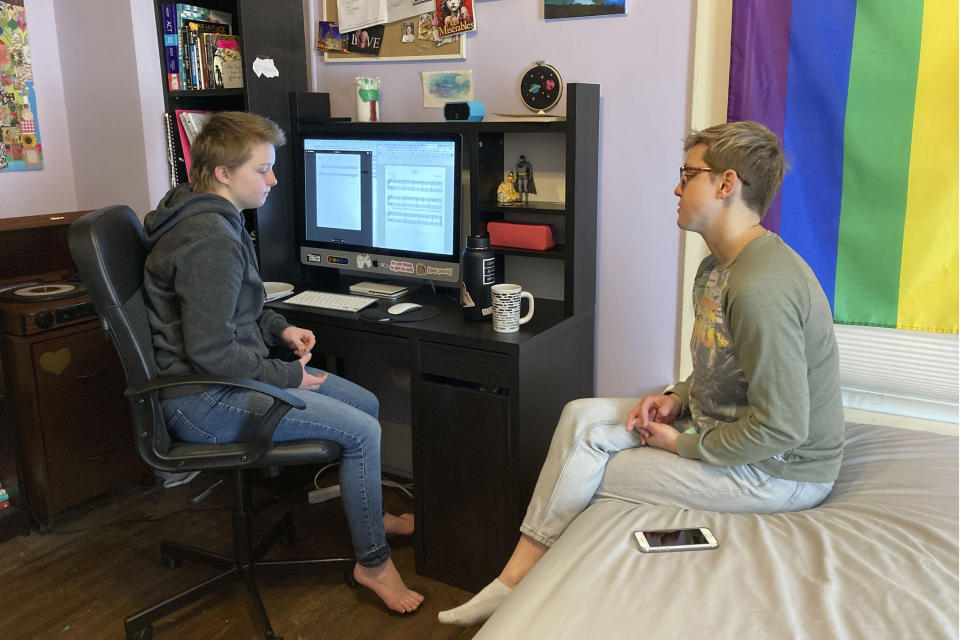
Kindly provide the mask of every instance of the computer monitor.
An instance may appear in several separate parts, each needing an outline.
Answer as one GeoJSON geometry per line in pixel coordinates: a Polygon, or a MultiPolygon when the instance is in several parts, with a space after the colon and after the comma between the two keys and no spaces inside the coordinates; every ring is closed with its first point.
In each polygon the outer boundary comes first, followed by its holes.
{"type": "Polygon", "coordinates": [[[300,258],[303,265],[329,267],[378,279],[410,278],[455,283],[460,279],[460,217],[462,140],[459,133],[384,133],[372,131],[344,133],[338,130],[334,133],[302,132],[300,139],[302,143],[303,193],[297,222],[300,258]]]}

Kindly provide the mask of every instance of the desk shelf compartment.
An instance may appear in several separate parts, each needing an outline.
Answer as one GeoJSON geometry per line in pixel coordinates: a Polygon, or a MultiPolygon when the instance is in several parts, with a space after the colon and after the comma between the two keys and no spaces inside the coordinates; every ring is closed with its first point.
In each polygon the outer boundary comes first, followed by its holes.
{"type": "MultiPolygon", "coordinates": [[[[472,180],[470,186],[471,233],[482,232],[489,221],[533,222],[550,224],[555,226],[557,246],[549,251],[535,251],[502,247],[493,247],[497,256],[518,256],[564,262],[558,277],[561,281],[553,288],[562,292],[564,315],[568,317],[596,306],[596,226],[598,186],[599,84],[572,83],[566,87],[567,120],[548,123],[515,123],[491,122],[465,132],[465,142],[468,146],[472,180]],[[515,205],[502,205],[497,202],[497,190],[507,171],[512,169],[522,153],[533,165],[533,177],[538,193],[529,195],[529,201],[515,205]]],[[[497,277],[510,281],[525,281],[525,272],[511,273],[510,265],[504,265],[497,277]]]]}
{"type": "Polygon", "coordinates": [[[562,214],[566,213],[567,208],[565,203],[561,202],[530,201],[525,203],[516,205],[506,205],[495,202],[480,202],[479,209],[481,213],[500,213],[504,214],[511,213],[546,214],[562,214]]]}
{"type": "Polygon", "coordinates": [[[491,246],[491,250],[496,254],[501,255],[512,255],[563,260],[567,257],[566,249],[564,245],[556,245],[554,248],[546,250],[537,250],[496,246],[491,246]]]}

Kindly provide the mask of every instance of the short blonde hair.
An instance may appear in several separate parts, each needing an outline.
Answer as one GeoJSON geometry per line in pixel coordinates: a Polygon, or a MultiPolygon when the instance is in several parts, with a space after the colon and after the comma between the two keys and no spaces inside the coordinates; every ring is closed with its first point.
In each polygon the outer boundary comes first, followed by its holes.
{"type": "Polygon", "coordinates": [[[687,137],[684,144],[685,152],[700,144],[705,145],[704,161],[717,174],[732,168],[738,174],[743,185],[742,191],[744,203],[762,218],[771,204],[788,168],[781,141],[775,134],[762,124],[750,120],[716,125],[700,131],[692,131],[687,137]]]}
{"type": "Polygon", "coordinates": [[[266,141],[276,147],[282,146],[286,141],[285,135],[276,123],[264,117],[251,113],[235,111],[225,111],[213,114],[197,136],[190,149],[191,165],[189,177],[193,190],[197,192],[211,192],[217,183],[215,169],[220,165],[232,170],[244,164],[249,158],[253,147],[266,141]]]}

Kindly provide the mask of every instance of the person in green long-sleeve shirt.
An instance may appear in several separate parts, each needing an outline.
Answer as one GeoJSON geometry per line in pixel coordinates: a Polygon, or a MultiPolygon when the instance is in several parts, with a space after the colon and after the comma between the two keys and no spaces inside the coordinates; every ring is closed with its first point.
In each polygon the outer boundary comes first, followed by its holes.
{"type": "Polygon", "coordinates": [[[521,537],[502,574],[464,605],[439,613],[440,622],[470,626],[487,619],[571,523],[596,497],[616,497],[636,502],[732,513],[773,513],[814,508],[828,495],[838,474],[842,455],[844,421],[839,378],[839,360],[829,303],[809,266],[779,238],[760,224],[783,179],[785,164],[781,141],[763,125],[753,122],[734,122],[690,133],[685,142],[686,156],[676,188],[678,227],[702,235],[710,251],[699,267],[693,289],[695,323],[690,341],[693,374],[664,392],[637,399],[579,399],[568,404],[563,411],[521,529],[521,537]]]}

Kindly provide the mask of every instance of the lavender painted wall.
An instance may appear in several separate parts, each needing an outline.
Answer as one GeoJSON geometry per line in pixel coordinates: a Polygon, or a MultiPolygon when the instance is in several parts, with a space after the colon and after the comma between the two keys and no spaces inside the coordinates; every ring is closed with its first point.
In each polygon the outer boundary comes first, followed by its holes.
{"type": "MultiPolygon", "coordinates": [[[[566,82],[593,82],[601,84],[601,139],[598,253],[597,394],[632,397],[672,381],[676,357],[681,236],[675,225],[676,198],[671,194],[682,157],[681,142],[689,123],[694,17],[694,0],[628,0],[628,16],[543,21],[541,0],[477,0],[479,31],[469,37],[466,61],[323,64],[314,52],[307,54],[314,67],[313,89],[331,92],[334,115],[355,116],[352,78],[358,75],[379,75],[383,80],[383,112],[386,120],[441,120],[440,109],[423,109],[419,71],[472,69],[477,99],[484,101],[489,111],[522,111],[515,89],[522,71],[540,58],[559,68],[566,82]]],[[[127,202],[143,213],[164,193],[167,168],[158,121],[163,110],[151,0],[90,0],[83,2],[27,0],[39,100],[37,107],[47,156],[45,171],[0,175],[0,217],[95,207],[114,202],[127,202]],[[111,39],[88,38],[88,34],[109,28],[111,39]]],[[[303,0],[312,39],[319,0],[303,0]]]]}
{"type": "MultiPolygon", "coordinates": [[[[597,394],[607,396],[635,396],[673,381],[677,337],[680,249],[680,234],[675,224],[676,200],[672,193],[683,154],[681,144],[689,123],[690,101],[689,93],[695,17],[693,1],[628,0],[627,16],[544,21],[542,0],[476,0],[479,31],[468,37],[467,60],[414,62],[324,63],[317,53],[309,54],[315,71],[312,88],[331,93],[333,115],[356,117],[353,78],[359,75],[381,77],[383,118],[390,121],[441,121],[441,109],[423,109],[420,71],[472,69],[476,100],[483,101],[488,112],[523,112],[516,88],[523,70],[541,58],[558,69],[566,82],[589,82],[601,85],[601,141],[598,249],[597,394]]],[[[315,39],[318,2],[305,0],[306,23],[311,26],[307,40],[315,39]]]]}
{"type": "Polygon", "coordinates": [[[0,172],[0,218],[73,211],[78,209],[74,182],[74,169],[67,123],[67,109],[60,69],[60,48],[58,42],[53,0],[27,0],[25,6],[37,103],[33,108],[37,119],[44,156],[44,168],[39,171],[0,172]]]}
{"type": "MultiPolygon", "coordinates": [[[[84,0],[84,2],[56,2],[56,19],[60,52],[60,69],[67,101],[70,142],[73,153],[77,206],[81,209],[93,209],[112,204],[128,204],[139,212],[148,206],[148,171],[146,162],[138,61],[136,55],[131,5],[148,4],[148,0],[84,0]],[[97,38],[96,34],[110,34],[97,38]]],[[[154,45],[154,55],[159,58],[159,49],[154,45]]]]}

